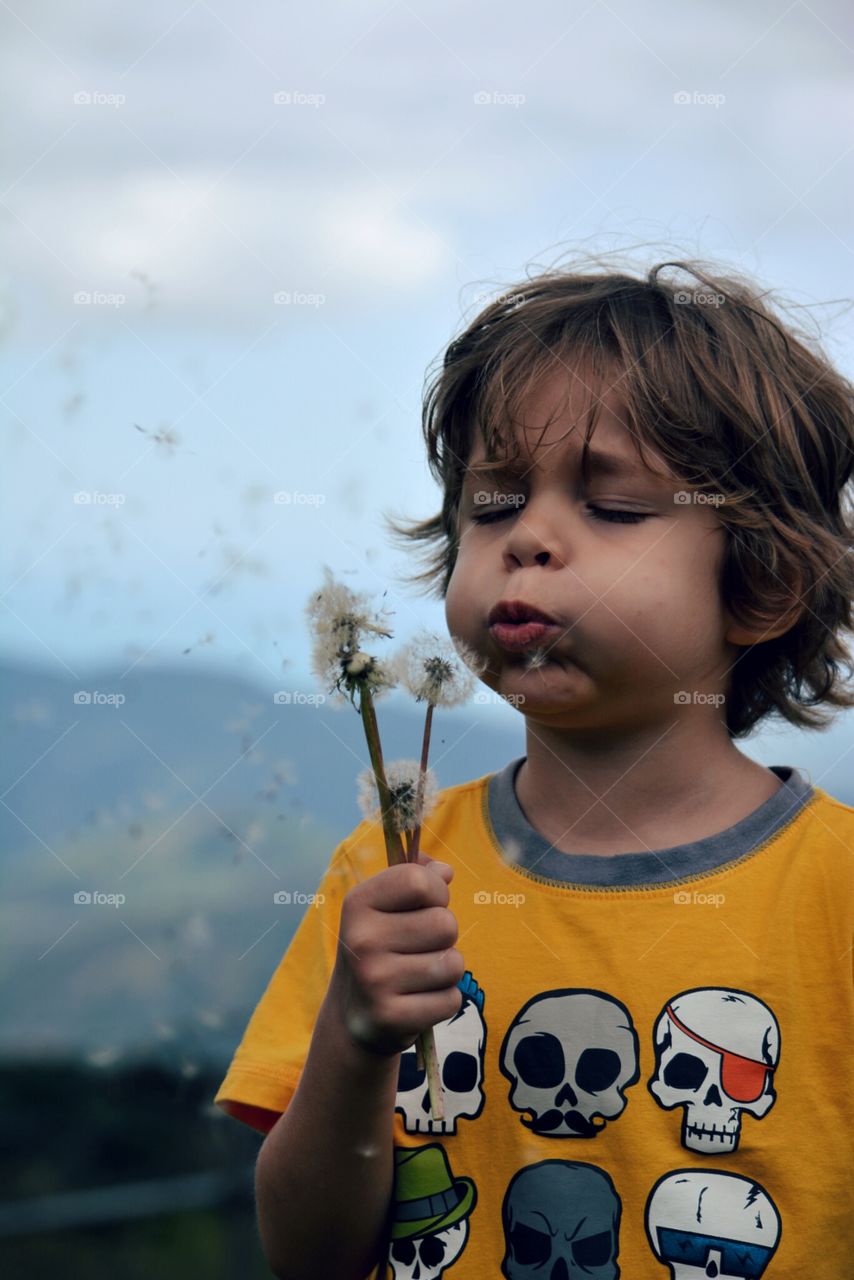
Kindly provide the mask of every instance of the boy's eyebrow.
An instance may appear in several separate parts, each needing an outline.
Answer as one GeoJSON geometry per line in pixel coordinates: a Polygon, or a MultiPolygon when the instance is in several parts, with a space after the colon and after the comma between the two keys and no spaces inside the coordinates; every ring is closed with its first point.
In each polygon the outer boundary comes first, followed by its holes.
{"type": "MultiPolygon", "coordinates": [[[[598,474],[617,477],[636,478],[655,474],[627,457],[590,448],[588,452],[588,472],[592,475],[598,474]]],[[[467,478],[479,479],[490,476],[506,479],[522,479],[532,467],[521,460],[510,459],[501,468],[488,468],[482,463],[471,463],[466,468],[467,478]]],[[[667,479],[662,476],[655,478],[667,479]]]]}

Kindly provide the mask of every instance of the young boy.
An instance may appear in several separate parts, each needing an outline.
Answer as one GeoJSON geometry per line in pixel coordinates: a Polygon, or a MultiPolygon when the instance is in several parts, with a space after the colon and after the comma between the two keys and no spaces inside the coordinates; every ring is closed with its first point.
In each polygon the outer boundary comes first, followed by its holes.
{"type": "Polygon", "coordinates": [[[449,348],[425,399],[425,435],[431,467],[445,494],[440,515],[396,532],[435,547],[422,581],[444,597],[449,630],[485,663],[481,680],[525,716],[526,754],[496,773],[443,791],[425,827],[420,865],[387,866],[381,828],[365,820],[342,842],[248,1026],[215,1102],[267,1135],[257,1163],[260,1238],[273,1273],[289,1280],[358,1280],[374,1272],[415,1279],[718,1277],[842,1280],[854,1254],[852,1195],[854,809],[835,800],[793,766],[753,764],[735,744],[772,713],[806,729],[823,727],[822,708],[854,706],[854,694],[840,682],[854,586],[849,482],[854,464],[854,389],[820,354],[774,317],[748,283],[665,263],[646,275],[553,272],[524,282],[486,308],[449,348]],[[445,1121],[434,1121],[414,1040],[433,1024],[444,1087],[445,1121]],[[672,265],[691,273],[700,288],[667,277],[672,265]]]}

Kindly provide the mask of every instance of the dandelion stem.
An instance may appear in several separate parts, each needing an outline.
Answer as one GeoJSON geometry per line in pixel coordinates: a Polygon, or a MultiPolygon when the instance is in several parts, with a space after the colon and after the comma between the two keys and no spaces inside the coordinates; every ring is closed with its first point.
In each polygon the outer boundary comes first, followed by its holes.
{"type": "Polygon", "coordinates": [[[422,752],[416,794],[416,824],[409,850],[410,860],[415,860],[418,856],[420,840],[424,787],[430,743],[432,715],[434,708],[434,704],[428,701],[422,747],[422,752]]]}
{"type": "Polygon", "coordinates": [[[395,865],[408,860],[403,848],[400,834],[394,829],[392,800],[384,769],[377,721],[371,691],[364,682],[360,687],[360,709],[376,783],[389,865],[395,865]]]}
{"type": "MultiPolygon", "coordinates": [[[[371,691],[365,682],[359,686],[361,717],[365,732],[377,787],[389,865],[416,860],[418,850],[411,845],[404,851],[400,834],[394,827],[391,797],[384,769],[377,721],[371,691]]],[[[443,1099],[434,1031],[432,1026],[420,1033],[415,1047],[418,1069],[426,1069],[432,1118],[440,1120],[444,1118],[443,1099]]],[[[424,733],[429,748],[429,729],[431,705],[428,709],[428,726],[424,733]]],[[[425,757],[422,753],[422,772],[419,776],[419,795],[423,774],[425,757]]],[[[416,815],[420,816],[420,801],[416,815]]],[[[416,846],[420,822],[415,837],[416,846]]]]}

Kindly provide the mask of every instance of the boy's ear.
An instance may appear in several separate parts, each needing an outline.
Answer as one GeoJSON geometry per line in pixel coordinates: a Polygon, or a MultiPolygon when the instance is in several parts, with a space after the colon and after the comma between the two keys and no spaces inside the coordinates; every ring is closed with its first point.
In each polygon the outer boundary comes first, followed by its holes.
{"type": "Polygon", "coordinates": [[[764,601],[756,607],[749,610],[755,618],[755,622],[737,621],[729,611],[724,611],[729,624],[725,634],[726,641],[739,646],[747,646],[775,639],[789,631],[797,622],[806,608],[798,591],[791,590],[787,593],[782,588],[778,599],[764,601]]]}

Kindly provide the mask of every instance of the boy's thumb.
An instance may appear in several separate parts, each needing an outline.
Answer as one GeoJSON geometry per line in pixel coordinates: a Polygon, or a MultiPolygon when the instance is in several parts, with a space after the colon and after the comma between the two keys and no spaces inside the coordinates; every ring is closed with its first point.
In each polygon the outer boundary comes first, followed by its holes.
{"type": "Polygon", "coordinates": [[[434,859],[420,850],[416,859],[419,865],[429,866],[445,878],[446,883],[450,881],[454,874],[454,868],[449,864],[439,860],[434,859]]]}

